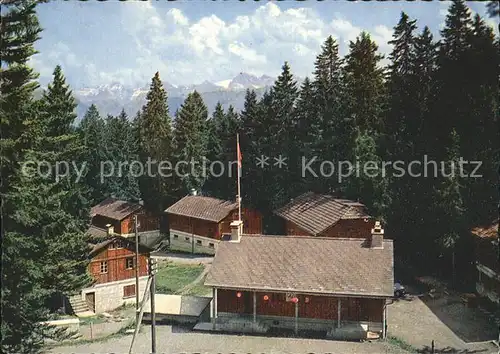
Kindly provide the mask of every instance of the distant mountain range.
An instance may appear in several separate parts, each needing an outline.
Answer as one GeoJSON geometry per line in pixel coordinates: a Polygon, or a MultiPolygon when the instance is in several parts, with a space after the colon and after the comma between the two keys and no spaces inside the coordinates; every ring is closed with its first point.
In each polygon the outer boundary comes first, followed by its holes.
{"type": "MultiPolygon", "coordinates": [[[[206,81],[198,85],[176,86],[167,82],[163,83],[168,95],[168,103],[172,117],[180,107],[189,93],[196,90],[201,94],[208,109],[210,115],[219,101],[226,110],[231,104],[238,111],[243,109],[246,89],[254,89],[259,99],[266,90],[273,85],[275,78],[264,75],[259,77],[245,73],[241,73],[232,79],[214,83],[206,81]]],[[[88,87],[72,90],[78,104],[77,109],[78,121],[82,118],[91,104],[95,104],[104,118],[107,114],[118,115],[123,107],[131,120],[144,104],[149,86],[139,88],[127,87],[118,83],[93,87],[88,87]]]]}

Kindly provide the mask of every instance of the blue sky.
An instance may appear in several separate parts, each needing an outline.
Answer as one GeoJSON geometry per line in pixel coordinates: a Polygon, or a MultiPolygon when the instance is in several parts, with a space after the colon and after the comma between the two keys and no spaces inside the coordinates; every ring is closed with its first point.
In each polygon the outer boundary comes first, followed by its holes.
{"type": "MultiPolygon", "coordinates": [[[[31,62],[39,73],[42,86],[50,80],[53,69],[57,64],[61,65],[69,83],[75,88],[119,83],[139,87],[147,86],[155,72],[159,70],[162,80],[175,85],[197,84],[206,80],[214,82],[230,79],[240,72],[277,76],[284,61],[289,61],[294,74],[303,77],[311,74],[315,57],[328,34],[334,36],[339,41],[341,54],[345,54],[348,42],[356,38],[361,30],[368,31],[379,46],[379,51],[385,54],[391,50],[387,42],[391,38],[392,29],[399,19],[401,11],[418,20],[419,31],[426,25],[438,36],[449,5],[447,1],[384,2],[310,1],[205,1],[201,0],[183,1],[108,1],[107,2],[87,1],[56,1],[40,5],[38,11],[39,19],[43,28],[42,39],[35,45],[39,52],[31,62]]],[[[478,2],[468,2],[473,13],[485,14],[485,5],[478,2]]],[[[497,29],[498,20],[487,19],[497,29]]]]}

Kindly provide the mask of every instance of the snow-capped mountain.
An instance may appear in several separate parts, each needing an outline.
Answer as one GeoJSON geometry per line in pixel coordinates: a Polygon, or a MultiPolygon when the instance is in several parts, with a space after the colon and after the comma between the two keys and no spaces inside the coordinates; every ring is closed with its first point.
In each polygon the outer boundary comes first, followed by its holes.
{"type": "MultiPolygon", "coordinates": [[[[240,73],[235,78],[214,83],[207,81],[195,85],[181,86],[176,86],[164,81],[163,85],[167,92],[170,112],[173,115],[183,102],[189,93],[195,90],[201,94],[211,114],[215,106],[218,101],[227,109],[231,104],[238,110],[243,109],[244,99],[246,89],[254,89],[259,97],[273,84],[275,79],[269,76],[264,75],[260,77],[245,73],[240,73]]],[[[102,85],[94,87],[83,87],[72,90],[78,104],[77,113],[80,120],[90,105],[95,104],[103,116],[109,114],[114,115],[118,115],[123,107],[129,116],[133,117],[142,107],[145,103],[146,96],[149,90],[149,85],[142,87],[128,87],[116,82],[106,85],[102,85]]]]}

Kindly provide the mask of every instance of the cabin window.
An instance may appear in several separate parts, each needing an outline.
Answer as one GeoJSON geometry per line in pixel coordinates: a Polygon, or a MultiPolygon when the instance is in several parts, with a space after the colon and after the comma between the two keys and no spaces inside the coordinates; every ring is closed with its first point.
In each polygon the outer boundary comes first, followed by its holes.
{"type": "Polygon", "coordinates": [[[209,243],[209,247],[211,248],[214,248],[214,243],[209,243]]]}
{"type": "Polygon", "coordinates": [[[197,245],[202,245],[202,241],[201,240],[197,240],[197,245]]]}
{"type": "Polygon", "coordinates": [[[122,240],[119,240],[115,241],[115,248],[118,249],[123,248],[124,246],[124,244],[122,240]]]}
{"type": "Polygon", "coordinates": [[[190,238],[189,237],[185,237],[185,242],[190,242],[190,238]]]}
{"type": "Polygon", "coordinates": [[[136,294],[135,284],[131,284],[133,285],[128,285],[123,287],[123,298],[127,298],[135,296],[136,294]]]}
{"type": "Polygon", "coordinates": [[[174,240],[175,239],[178,239],[178,235],[173,235],[174,240]]]}
{"type": "Polygon", "coordinates": [[[108,272],[108,265],[107,261],[101,261],[100,264],[100,273],[103,274],[108,272]]]}
{"type": "Polygon", "coordinates": [[[133,269],[134,267],[134,258],[132,257],[127,257],[125,260],[126,265],[126,269],[133,269]]]}

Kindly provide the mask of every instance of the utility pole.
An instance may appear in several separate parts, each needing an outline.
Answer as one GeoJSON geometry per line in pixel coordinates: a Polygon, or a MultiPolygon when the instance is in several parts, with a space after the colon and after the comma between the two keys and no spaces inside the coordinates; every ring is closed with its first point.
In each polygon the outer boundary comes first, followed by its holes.
{"type": "Polygon", "coordinates": [[[151,324],[152,354],[156,354],[156,329],[155,306],[155,275],[157,271],[157,266],[156,259],[150,257],[150,268],[149,266],[150,272],[151,281],[150,292],[150,300],[151,310],[150,308],[151,316],[151,324]]]}
{"type": "Polygon", "coordinates": [[[140,268],[139,259],[139,247],[138,226],[138,218],[137,213],[135,216],[134,214],[135,236],[135,282],[136,304],[136,327],[140,326],[139,325],[139,291],[139,266],[140,268]]]}

